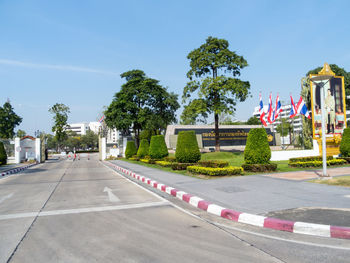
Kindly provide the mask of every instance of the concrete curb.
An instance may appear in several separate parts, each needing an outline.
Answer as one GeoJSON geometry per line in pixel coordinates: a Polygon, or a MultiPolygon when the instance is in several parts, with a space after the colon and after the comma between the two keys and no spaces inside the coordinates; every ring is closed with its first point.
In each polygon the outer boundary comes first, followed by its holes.
{"type": "Polygon", "coordinates": [[[39,163],[33,163],[31,164],[17,168],[12,169],[5,172],[3,172],[2,171],[1,176],[5,176],[10,174],[14,174],[29,168],[30,167],[31,167],[38,164],[39,163]]]}
{"type": "Polygon", "coordinates": [[[193,206],[218,216],[234,221],[260,227],[289,232],[308,235],[326,237],[346,239],[350,239],[350,228],[344,227],[300,222],[296,222],[274,218],[271,218],[253,214],[239,212],[216,205],[206,201],[201,198],[160,183],[143,176],[138,175],[131,171],[111,163],[104,161],[107,165],[116,169],[131,177],[132,177],[159,190],[186,202],[193,206]]]}

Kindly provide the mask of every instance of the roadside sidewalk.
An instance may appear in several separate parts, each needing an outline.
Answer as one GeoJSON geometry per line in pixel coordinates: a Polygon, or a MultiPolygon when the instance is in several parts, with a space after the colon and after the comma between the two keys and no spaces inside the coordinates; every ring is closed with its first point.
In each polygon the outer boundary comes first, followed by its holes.
{"type": "Polygon", "coordinates": [[[28,165],[29,164],[22,163],[20,164],[9,164],[1,166],[0,167],[0,174],[8,171],[11,170],[18,168],[20,168],[28,165]]]}
{"type": "MultiPolygon", "coordinates": [[[[267,216],[271,214],[282,219],[308,222],[312,223],[343,226],[350,226],[350,190],[349,188],[310,183],[302,181],[288,180],[284,180],[263,175],[255,175],[206,180],[199,179],[174,173],[164,171],[118,160],[110,162],[138,174],[167,185],[200,197],[212,203],[237,211],[267,216]],[[302,209],[302,214],[293,211],[293,209],[302,209]],[[309,213],[307,208],[317,208],[317,211],[311,209],[309,213]],[[329,212],[330,208],[332,212],[330,216],[329,212]],[[288,215],[288,219],[284,218],[288,215]]],[[[348,172],[345,169],[341,168],[334,173],[348,172]]]]}

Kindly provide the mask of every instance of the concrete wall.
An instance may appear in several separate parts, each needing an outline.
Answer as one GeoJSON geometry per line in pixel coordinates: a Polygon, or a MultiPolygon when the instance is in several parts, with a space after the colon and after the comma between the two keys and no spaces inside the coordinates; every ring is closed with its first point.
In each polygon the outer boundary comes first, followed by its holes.
{"type": "Polygon", "coordinates": [[[291,158],[303,157],[314,156],[319,156],[319,148],[318,144],[316,140],[313,140],[313,149],[311,150],[290,150],[282,151],[284,150],[278,151],[272,151],[271,154],[271,161],[275,161],[288,160],[291,158]]]}

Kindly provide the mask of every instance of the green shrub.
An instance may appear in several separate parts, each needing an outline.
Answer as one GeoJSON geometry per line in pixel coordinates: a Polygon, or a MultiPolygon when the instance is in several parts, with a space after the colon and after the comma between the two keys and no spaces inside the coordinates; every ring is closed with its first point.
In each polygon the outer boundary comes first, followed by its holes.
{"type": "Polygon", "coordinates": [[[166,158],[165,156],[164,161],[169,162],[176,162],[176,157],[170,156],[167,157],[166,158]]]}
{"type": "Polygon", "coordinates": [[[149,150],[149,154],[152,159],[161,159],[168,155],[168,150],[166,145],[165,140],[163,135],[156,135],[151,137],[151,141],[149,150]]]}
{"type": "MultiPolygon", "coordinates": [[[[322,161],[322,156],[311,156],[309,157],[305,157],[291,158],[289,159],[289,163],[300,162],[317,161],[322,161]]],[[[327,160],[332,160],[333,158],[333,156],[327,156],[327,160]]]]}
{"type": "Polygon", "coordinates": [[[140,143],[140,144],[139,148],[137,152],[137,156],[140,158],[142,158],[148,155],[149,153],[149,143],[147,139],[142,139],[140,143]]]}
{"type": "Polygon", "coordinates": [[[340,143],[340,152],[342,157],[350,157],[350,128],[345,128],[342,137],[342,139],[340,143]]]}
{"type": "Polygon", "coordinates": [[[342,159],[347,161],[347,163],[350,163],[350,157],[337,157],[337,159],[342,159]]]}
{"type": "Polygon", "coordinates": [[[127,144],[125,152],[125,157],[128,159],[134,155],[136,155],[137,151],[136,149],[135,142],[133,141],[128,141],[127,144]]]}
{"type": "Polygon", "coordinates": [[[195,163],[199,161],[201,157],[201,153],[200,153],[195,133],[194,131],[180,131],[178,135],[176,150],[175,155],[177,162],[182,163],[195,163]]]}
{"type": "Polygon", "coordinates": [[[277,164],[271,163],[269,164],[243,164],[242,167],[245,170],[243,171],[260,172],[276,171],[277,169],[277,164]]]}
{"type": "Polygon", "coordinates": [[[243,169],[241,167],[227,166],[229,167],[219,168],[206,167],[196,166],[188,166],[186,170],[194,174],[200,174],[214,176],[236,175],[240,175],[243,173],[243,169]]]}
{"type": "Polygon", "coordinates": [[[5,165],[7,162],[7,156],[4,146],[2,142],[0,142],[0,165],[5,165]]]}
{"type": "Polygon", "coordinates": [[[142,130],[139,137],[140,137],[141,141],[143,139],[147,139],[145,140],[150,141],[152,136],[155,135],[155,132],[150,130],[142,130]]]}
{"type": "Polygon", "coordinates": [[[244,153],[244,159],[246,164],[268,164],[270,160],[271,156],[271,152],[268,141],[267,136],[266,130],[263,128],[255,128],[250,130],[247,139],[247,141],[244,153]]]}
{"type": "Polygon", "coordinates": [[[226,167],[230,164],[226,161],[214,160],[200,160],[199,162],[198,160],[198,165],[202,167],[205,167],[220,168],[226,167]]]}
{"type": "Polygon", "coordinates": [[[192,166],[195,164],[191,163],[181,163],[173,162],[171,165],[172,170],[186,170],[188,166],[192,166]]]}
{"type": "Polygon", "coordinates": [[[161,161],[155,161],[156,164],[164,167],[171,167],[172,163],[173,162],[161,161]]]}
{"type": "Polygon", "coordinates": [[[133,155],[133,156],[128,159],[134,161],[139,161],[140,159],[137,155],[133,155]]]}
{"type": "Polygon", "coordinates": [[[150,164],[155,164],[157,160],[153,159],[140,159],[139,161],[150,164]]]}
{"type": "MultiPolygon", "coordinates": [[[[309,167],[321,167],[322,165],[322,161],[308,161],[306,162],[300,162],[290,163],[289,166],[294,167],[300,167],[304,168],[309,167]]],[[[327,166],[336,165],[342,165],[347,163],[347,161],[343,159],[334,159],[332,160],[328,160],[327,162],[327,166]]]]}

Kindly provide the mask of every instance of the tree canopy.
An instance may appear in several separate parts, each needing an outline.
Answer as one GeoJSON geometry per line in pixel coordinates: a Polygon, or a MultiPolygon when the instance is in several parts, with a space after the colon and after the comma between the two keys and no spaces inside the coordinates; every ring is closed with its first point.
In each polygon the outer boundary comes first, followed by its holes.
{"type": "Polygon", "coordinates": [[[62,142],[66,139],[67,136],[66,131],[67,126],[68,114],[70,111],[69,107],[63,104],[57,103],[56,104],[52,106],[49,110],[50,113],[54,114],[53,118],[54,122],[54,124],[51,131],[55,132],[55,137],[58,144],[58,147],[60,147],[62,142]]]}
{"type": "Polygon", "coordinates": [[[175,112],[180,107],[177,100],[177,95],[173,93],[169,93],[166,88],[160,85],[158,80],[147,77],[143,71],[139,70],[132,70],[121,74],[121,77],[125,79],[126,83],[121,86],[121,90],[115,94],[113,100],[105,112],[105,122],[109,128],[116,128],[127,133],[131,128],[134,132],[137,146],[139,145],[139,136],[141,131],[146,129],[152,131],[158,134],[166,129],[167,125],[176,121],[175,112]]]}
{"type": "Polygon", "coordinates": [[[216,152],[220,150],[219,139],[219,113],[226,113],[232,114],[238,101],[244,101],[249,95],[250,83],[239,79],[241,69],[249,65],[243,57],[238,55],[233,51],[229,50],[229,44],[227,40],[213,37],[208,37],[205,43],[198,48],[190,52],[187,57],[190,61],[190,69],[187,74],[189,80],[183,91],[183,103],[189,102],[181,116],[181,123],[194,123],[200,115],[204,117],[208,114],[214,113],[215,127],[216,152]],[[190,100],[193,95],[194,99],[190,100]]]}
{"type": "Polygon", "coordinates": [[[0,138],[7,138],[5,139],[13,138],[15,134],[14,131],[15,127],[19,125],[22,121],[22,118],[15,113],[11,104],[9,100],[8,101],[4,103],[3,107],[0,107],[0,138]]]}

